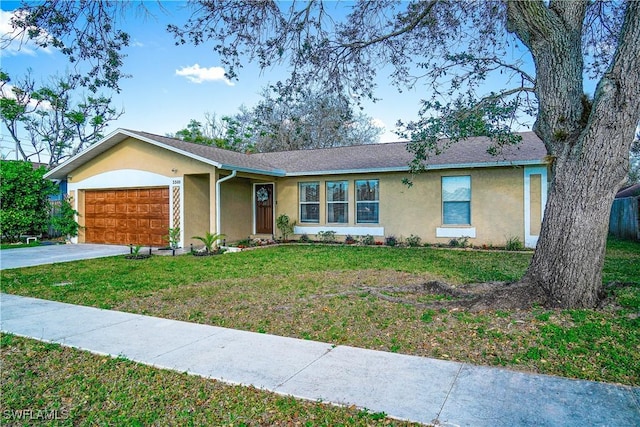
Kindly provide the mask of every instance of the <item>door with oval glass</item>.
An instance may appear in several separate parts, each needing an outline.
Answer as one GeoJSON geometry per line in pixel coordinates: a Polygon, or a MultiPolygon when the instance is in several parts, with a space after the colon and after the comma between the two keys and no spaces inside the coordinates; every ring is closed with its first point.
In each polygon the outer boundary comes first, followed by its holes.
{"type": "Polygon", "coordinates": [[[274,184],[255,184],[254,189],[255,217],[255,234],[273,234],[273,214],[274,198],[273,196],[274,184]]]}

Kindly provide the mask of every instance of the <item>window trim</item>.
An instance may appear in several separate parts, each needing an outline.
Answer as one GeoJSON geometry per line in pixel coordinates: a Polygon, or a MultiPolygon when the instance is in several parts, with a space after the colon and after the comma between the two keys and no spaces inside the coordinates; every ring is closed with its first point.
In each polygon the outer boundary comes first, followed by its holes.
{"type": "Polygon", "coordinates": [[[327,219],[326,224],[349,224],[349,196],[348,192],[349,182],[348,180],[333,180],[331,181],[325,181],[325,201],[327,213],[327,219]],[[334,201],[336,200],[329,200],[329,184],[336,184],[341,183],[345,185],[344,194],[344,200],[334,201]],[[345,206],[345,216],[344,221],[330,221],[330,205],[340,204],[345,206]]]}
{"type": "Polygon", "coordinates": [[[307,182],[298,182],[298,190],[299,218],[300,222],[306,224],[315,224],[320,223],[320,181],[309,181],[307,182]],[[313,201],[309,202],[301,200],[302,192],[303,185],[309,185],[311,184],[315,184],[317,191],[317,201],[313,201]],[[302,209],[304,205],[316,205],[317,207],[318,216],[317,219],[311,220],[303,220],[302,209]]]}
{"type": "Polygon", "coordinates": [[[380,180],[378,179],[364,178],[366,179],[358,179],[354,180],[355,202],[355,224],[380,224],[380,180]],[[377,196],[377,200],[359,200],[358,193],[358,183],[367,181],[376,181],[377,196]],[[362,203],[376,204],[377,206],[376,212],[377,216],[375,221],[361,221],[358,214],[359,212],[358,206],[362,203]]]}
{"type": "Polygon", "coordinates": [[[472,189],[471,175],[450,175],[446,176],[441,176],[441,219],[442,225],[447,226],[467,226],[467,227],[472,225],[472,213],[471,209],[472,189]],[[468,186],[469,196],[468,200],[445,201],[445,195],[444,188],[445,180],[449,178],[468,178],[468,186]],[[449,202],[458,203],[468,203],[468,210],[469,214],[467,223],[461,223],[445,222],[445,203],[451,203],[449,202]]]}

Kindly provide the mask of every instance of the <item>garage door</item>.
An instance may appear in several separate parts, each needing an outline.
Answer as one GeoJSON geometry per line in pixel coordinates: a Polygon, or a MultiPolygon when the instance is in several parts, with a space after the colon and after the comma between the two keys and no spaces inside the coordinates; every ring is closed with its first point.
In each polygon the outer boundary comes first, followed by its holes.
{"type": "Polygon", "coordinates": [[[85,242],[92,243],[123,244],[162,246],[167,244],[165,237],[168,233],[169,223],[169,187],[158,188],[85,191],[85,242]]]}

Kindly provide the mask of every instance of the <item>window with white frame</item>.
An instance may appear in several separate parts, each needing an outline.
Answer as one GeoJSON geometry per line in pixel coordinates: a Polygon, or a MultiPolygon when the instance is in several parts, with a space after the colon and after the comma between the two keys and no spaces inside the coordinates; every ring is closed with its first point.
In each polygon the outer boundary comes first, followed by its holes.
{"type": "Polygon", "coordinates": [[[471,214],[470,210],[471,204],[471,181],[470,176],[450,176],[448,177],[442,177],[442,220],[443,224],[456,225],[470,225],[471,214]]]}
{"type": "Polygon", "coordinates": [[[356,223],[379,223],[379,180],[370,179],[370,180],[355,180],[356,194],[356,223]]]}
{"type": "Polygon", "coordinates": [[[305,182],[299,184],[300,223],[319,223],[319,206],[320,208],[319,190],[320,186],[319,182],[305,182]]]}
{"type": "Polygon", "coordinates": [[[326,181],[327,221],[329,223],[348,223],[348,185],[347,181],[326,181]]]}

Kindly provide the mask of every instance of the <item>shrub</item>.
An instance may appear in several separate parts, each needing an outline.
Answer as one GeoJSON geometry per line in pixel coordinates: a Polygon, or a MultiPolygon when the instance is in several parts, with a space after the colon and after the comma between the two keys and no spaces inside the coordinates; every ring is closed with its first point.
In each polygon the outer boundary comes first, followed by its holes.
{"type": "Polygon", "coordinates": [[[223,238],[225,234],[220,234],[216,233],[214,234],[207,232],[205,236],[193,236],[192,238],[202,241],[205,247],[206,253],[211,253],[217,250],[217,242],[223,238]]]}
{"type": "Polygon", "coordinates": [[[464,237],[454,238],[449,241],[449,246],[452,247],[456,247],[465,248],[469,247],[469,237],[467,236],[462,236],[464,237]]]}
{"type": "Polygon", "coordinates": [[[317,234],[318,241],[319,240],[324,243],[335,243],[336,241],[336,232],[334,231],[319,231],[317,234]]]}
{"type": "Polygon", "coordinates": [[[169,228],[169,234],[165,237],[169,243],[169,247],[173,249],[177,249],[180,241],[180,237],[181,233],[179,226],[174,228],[169,228]]]}
{"type": "Polygon", "coordinates": [[[348,244],[354,244],[356,243],[356,239],[352,236],[351,235],[347,235],[345,238],[345,243],[348,244]]]}
{"type": "Polygon", "coordinates": [[[394,235],[390,235],[385,238],[385,243],[387,246],[394,247],[399,243],[398,240],[394,235]]]}
{"type": "Polygon", "coordinates": [[[43,167],[34,170],[31,162],[17,161],[2,161],[0,168],[0,200],[2,200],[2,207],[0,211],[0,223],[1,229],[0,234],[3,240],[18,241],[22,234],[40,234],[47,231],[50,220],[50,207],[49,196],[57,193],[57,186],[51,181],[42,178],[46,171],[43,167]]]}
{"type": "Polygon", "coordinates": [[[373,236],[368,234],[362,238],[362,244],[365,245],[375,245],[375,240],[373,236]]]}
{"type": "Polygon", "coordinates": [[[289,216],[285,214],[282,214],[277,217],[276,222],[276,227],[280,230],[282,237],[282,241],[287,241],[289,236],[293,234],[294,228],[296,221],[291,222],[289,216]]]}
{"type": "Polygon", "coordinates": [[[51,219],[52,228],[62,234],[63,236],[74,237],[78,235],[79,225],[75,220],[75,216],[79,214],[72,206],[70,197],[66,197],[61,201],[59,211],[51,219]]]}
{"type": "Polygon", "coordinates": [[[412,234],[410,236],[406,238],[406,242],[408,246],[412,247],[416,247],[421,246],[421,238],[412,234]]]}
{"type": "Polygon", "coordinates": [[[299,241],[302,243],[307,243],[311,241],[311,240],[307,234],[305,233],[300,236],[299,241]]]}
{"type": "Polygon", "coordinates": [[[505,245],[505,249],[508,251],[519,251],[524,250],[524,245],[520,239],[520,238],[516,236],[513,236],[508,238],[505,245]]]}

